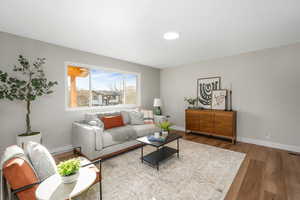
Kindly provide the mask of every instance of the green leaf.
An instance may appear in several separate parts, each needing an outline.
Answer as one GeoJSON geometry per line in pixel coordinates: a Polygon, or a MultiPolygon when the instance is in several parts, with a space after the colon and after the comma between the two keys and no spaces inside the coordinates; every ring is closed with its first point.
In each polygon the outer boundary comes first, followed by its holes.
{"type": "Polygon", "coordinates": [[[80,161],[77,159],[72,159],[59,163],[58,167],[57,165],[58,173],[62,176],[68,176],[74,174],[79,171],[80,165],[80,161]]]}

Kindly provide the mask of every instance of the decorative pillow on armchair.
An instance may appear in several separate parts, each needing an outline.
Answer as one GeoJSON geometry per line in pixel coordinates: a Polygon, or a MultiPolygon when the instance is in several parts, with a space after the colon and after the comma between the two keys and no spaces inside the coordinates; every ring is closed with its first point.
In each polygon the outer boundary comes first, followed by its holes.
{"type": "Polygon", "coordinates": [[[33,167],[35,170],[40,180],[43,180],[56,173],[57,170],[55,161],[54,160],[52,156],[49,152],[43,145],[33,142],[29,142],[27,146],[25,151],[29,158],[33,167]]]}

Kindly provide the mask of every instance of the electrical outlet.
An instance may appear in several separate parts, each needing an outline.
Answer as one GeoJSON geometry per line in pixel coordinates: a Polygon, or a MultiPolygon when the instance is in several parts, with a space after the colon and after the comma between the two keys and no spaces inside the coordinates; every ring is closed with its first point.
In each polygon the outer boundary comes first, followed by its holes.
{"type": "Polygon", "coordinates": [[[267,139],[270,139],[271,138],[271,134],[268,130],[265,135],[266,140],[267,139]]]}

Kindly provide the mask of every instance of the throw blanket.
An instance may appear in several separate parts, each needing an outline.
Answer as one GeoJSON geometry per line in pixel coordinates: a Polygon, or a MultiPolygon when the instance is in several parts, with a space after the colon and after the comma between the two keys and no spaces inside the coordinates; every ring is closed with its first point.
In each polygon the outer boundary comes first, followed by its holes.
{"type": "Polygon", "coordinates": [[[121,127],[110,129],[105,130],[106,133],[104,134],[108,134],[107,133],[111,135],[114,141],[119,142],[117,143],[122,143],[128,141],[133,140],[137,138],[137,134],[135,130],[130,126],[123,126],[121,127]]]}

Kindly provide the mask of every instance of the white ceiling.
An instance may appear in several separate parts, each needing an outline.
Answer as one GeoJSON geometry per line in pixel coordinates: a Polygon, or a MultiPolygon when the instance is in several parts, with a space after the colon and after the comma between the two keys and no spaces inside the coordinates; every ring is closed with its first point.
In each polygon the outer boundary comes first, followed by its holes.
{"type": "Polygon", "coordinates": [[[85,51],[160,68],[178,66],[206,59],[221,57],[300,41],[300,0],[20,0],[0,0],[0,30],[3,31],[39,40],[85,51]],[[179,40],[169,41],[163,40],[163,34],[168,31],[177,31],[181,34],[179,40]]]}

